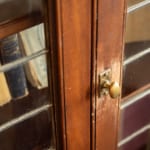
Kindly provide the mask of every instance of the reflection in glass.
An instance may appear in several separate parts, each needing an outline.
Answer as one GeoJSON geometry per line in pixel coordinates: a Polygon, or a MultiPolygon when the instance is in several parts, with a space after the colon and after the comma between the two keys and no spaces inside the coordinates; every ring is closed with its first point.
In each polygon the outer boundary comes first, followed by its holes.
{"type": "Polygon", "coordinates": [[[150,0],[145,0],[138,3],[132,4],[130,5],[132,6],[128,5],[131,7],[128,7],[127,12],[128,13],[132,13],[133,11],[137,11],[136,10],[141,8],[149,4],[150,4],[150,0]]]}
{"type": "Polygon", "coordinates": [[[139,3],[143,1],[144,0],[128,0],[127,3],[128,9],[131,5],[132,6],[139,3]]]}
{"type": "Polygon", "coordinates": [[[123,100],[120,106],[121,111],[120,124],[119,135],[118,150],[148,150],[150,147],[150,108],[149,110],[150,102],[150,71],[149,67],[150,63],[150,0],[128,0],[128,11],[126,23],[125,46],[124,56],[123,69],[123,77],[122,94],[123,100]]]}
{"type": "Polygon", "coordinates": [[[126,42],[125,47],[124,69],[123,82],[123,90],[122,92],[124,97],[128,95],[149,83],[150,81],[150,77],[149,79],[150,73],[150,69],[148,69],[148,65],[146,64],[150,64],[150,16],[150,5],[146,5],[146,6],[140,8],[135,11],[132,12],[127,15],[126,34],[125,38],[126,42]]]}
{"type": "MultiPolygon", "coordinates": [[[[40,24],[33,27],[6,37],[0,40],[0,60],[1,64],[0,69],[0,88],[4,87],[4,81],[2,85],[1,81],[5,79],[5,84],[7,87],[7,94],[9,94],[9,100],[4,99],[4,92],[0,91],[0,149],[23,150],[31,149],[34,150],[47,149],[51,147],[55,149],[54,123],[52,113],[52,104],[50,99],[49,101],[50,94],[48,86],[47,62],[46,55],[48,55],[48,50],[46,50],[45,41],[44,28],[44,24],[40,24]],[[26,94],[19,91],[22,89],[28,93],[26,94]]],[[[4,90],[6,92],[6,86],[4,90]]]]}
{"type": "MultiPolygon", "coordinates": [[[[25,56],[29,56],[36,53],[40,51],[42,52],[43,51],[44,53],[45,47],[45,43],[44,30],[44,26],[45,25],[41,24],[39,25],[38,25],[26,30],[19,33],[20,37],[20,41],[22,45],[22,49],[23,53],[25,56]]],[[[27,77],[30,82],[33,86],[38,88],[40,89],[48,86],[47,72],[46,55],[42,55],[32,60],[25,65],[25,69],[27,73],[27,77]]]]}
{"type": "Polygon", "coordinates": [[[9,88],[12,98],[15,99],[21,98],[28,95],[27,81],[34,87],[38,89],[42,89],[43,88],[48,87],[47,71],[46,54],[47,51],[45,47],[44,28],[43,24],[41,24],[33,27],[12,35],[10,35],[0,40],[0,46],[1,44],[0,53],[0,60],[2,64],[0,68],[1,74],[5,74],[7,80],[7,84],[9,84],[9,88]]]}

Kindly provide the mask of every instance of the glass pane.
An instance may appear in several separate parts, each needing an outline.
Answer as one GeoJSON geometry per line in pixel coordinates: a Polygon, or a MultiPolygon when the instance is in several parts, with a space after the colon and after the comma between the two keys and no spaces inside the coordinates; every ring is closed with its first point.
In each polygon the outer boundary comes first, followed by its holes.
{"type": "Polygon", "coordinates": [[[10,21],[14,19],[15,19],[29,15],[34,15],[38,14],[38,16],[39,18],[42,14],[42,0],[0,0],[0,24],[2,24],[10,21]]]}
{"type": "Polygon", "coordinates": [[[144,1],[142,0],[128,0],[127,5],[130,6],[131,6],[138,3],[144,1]]]}
{"type": "Polygon", "coordinates": [[[51,145],[50,144],[51,135],[49,131],[51,130],[52,126],[51,127],[51,122],[49,119],[49,112],[47,111],[45,111],[34,117],[19,123],[14,126],[13,126],[2,132],[1,132],[0,136],[1,144],[0,143],[1,149],[8,150],[42,150],[47,148],[51,145]]]}
{"type": "Polygon", "coordinates": [[[150,77],[149,79],[150,73],[150,69],[146,68],[149,66],[147,66],[150,62],[150,20],[150,5],[146,5],[146,6],[140,8],[128,14],[127,16],[126,35],[125,40],[126,38],[125,51],[124,69],[123,84],[123,97],[128,95],[133,92],[144,86],[150,82],[150,77]]]}
{"type": "Polygon", "coordinates": [[[123,67],[123,76],[122,95],[123,99],[120,105],[121,112],[120,123],[118,150],[148,150],[150,147],[150,108],[149,110],[150,102],[150,70],[149,66],[150,62],[150,1],[148,0],[142,1],[138,1],[128,0],[128,10],[133,6],[141,6],[128,12],[127,17],[126,24],[125,47],[123,67]]]}
{"type": "Polygon", "coordinates": [[[44,24],[40,24],[15,34],[9,36],[0,40],[0,60],[1,64],[0,69],[0,126],[0,145],[1,149],[12,150],[25,150],[29,149],[36,150],[36,149],[40,150],[48,148],[55,148],[54,124],[52,112],[52,104],[50,99],[49,101],[49,90],[47,65],[47,61],[46,56],[49,55],[45,45],[44,24]]]}

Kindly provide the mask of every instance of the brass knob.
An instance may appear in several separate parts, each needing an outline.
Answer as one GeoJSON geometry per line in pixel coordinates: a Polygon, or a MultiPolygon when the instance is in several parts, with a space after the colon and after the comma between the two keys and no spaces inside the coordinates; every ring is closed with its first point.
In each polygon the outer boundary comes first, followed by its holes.
{"type": "Polygon", "coordinates": [[[110,82],[109,80],[105,80],[103,83],[103,86],[102,87],[106,89],[108,89],[109,93],[111,97],[111,98],[115,98],[119,97],[119,96],[121,92],[120,87],[118,83],[119,82],[110,82]]]}

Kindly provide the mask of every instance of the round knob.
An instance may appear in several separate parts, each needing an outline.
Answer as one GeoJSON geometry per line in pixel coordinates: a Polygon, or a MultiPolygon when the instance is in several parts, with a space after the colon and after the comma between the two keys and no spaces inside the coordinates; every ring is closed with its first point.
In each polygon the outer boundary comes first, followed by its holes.
{"type": "Polygon", "coordinates": [[[120,87],[118,83],[119,82],[112,82],[109,87],[109,93],[112,98],[117,98],[120,94],[121,92],[120,87]]]}
{"type": "Polygon", "coordinates": [[[120,87],[118,83],[119,82],[111,82],[107,80],[105,80],[103,86],[103,87],[108,89],[109,91],[109,95],[110,93],[111,98],[117,98],[120,94],[121,92],[120,87]]]}

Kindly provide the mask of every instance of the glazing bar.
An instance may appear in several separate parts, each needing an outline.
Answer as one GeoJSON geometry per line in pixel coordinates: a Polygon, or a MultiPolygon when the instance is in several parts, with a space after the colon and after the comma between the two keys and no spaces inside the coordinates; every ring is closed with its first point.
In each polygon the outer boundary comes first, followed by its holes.
{"type": "Polygon", "coordinates": [[[136,10],[145,6],[146,5],[150,4],[150,0],[145,0],[141,2],[129,7],[127,10],[127,13],[130,13],[136,10]]]}
{"type": "Polygon", "coordinates": [[[31,56],[26,56],[22,58],[12,62],[8,63],[4,65],[0,66],[0,72],[5,72],[17,67],[24,64],[33,59],[42,55],[46,54],[48,51],[49,50],[41,50],[37,52],[30,55],[31,56]]]}

